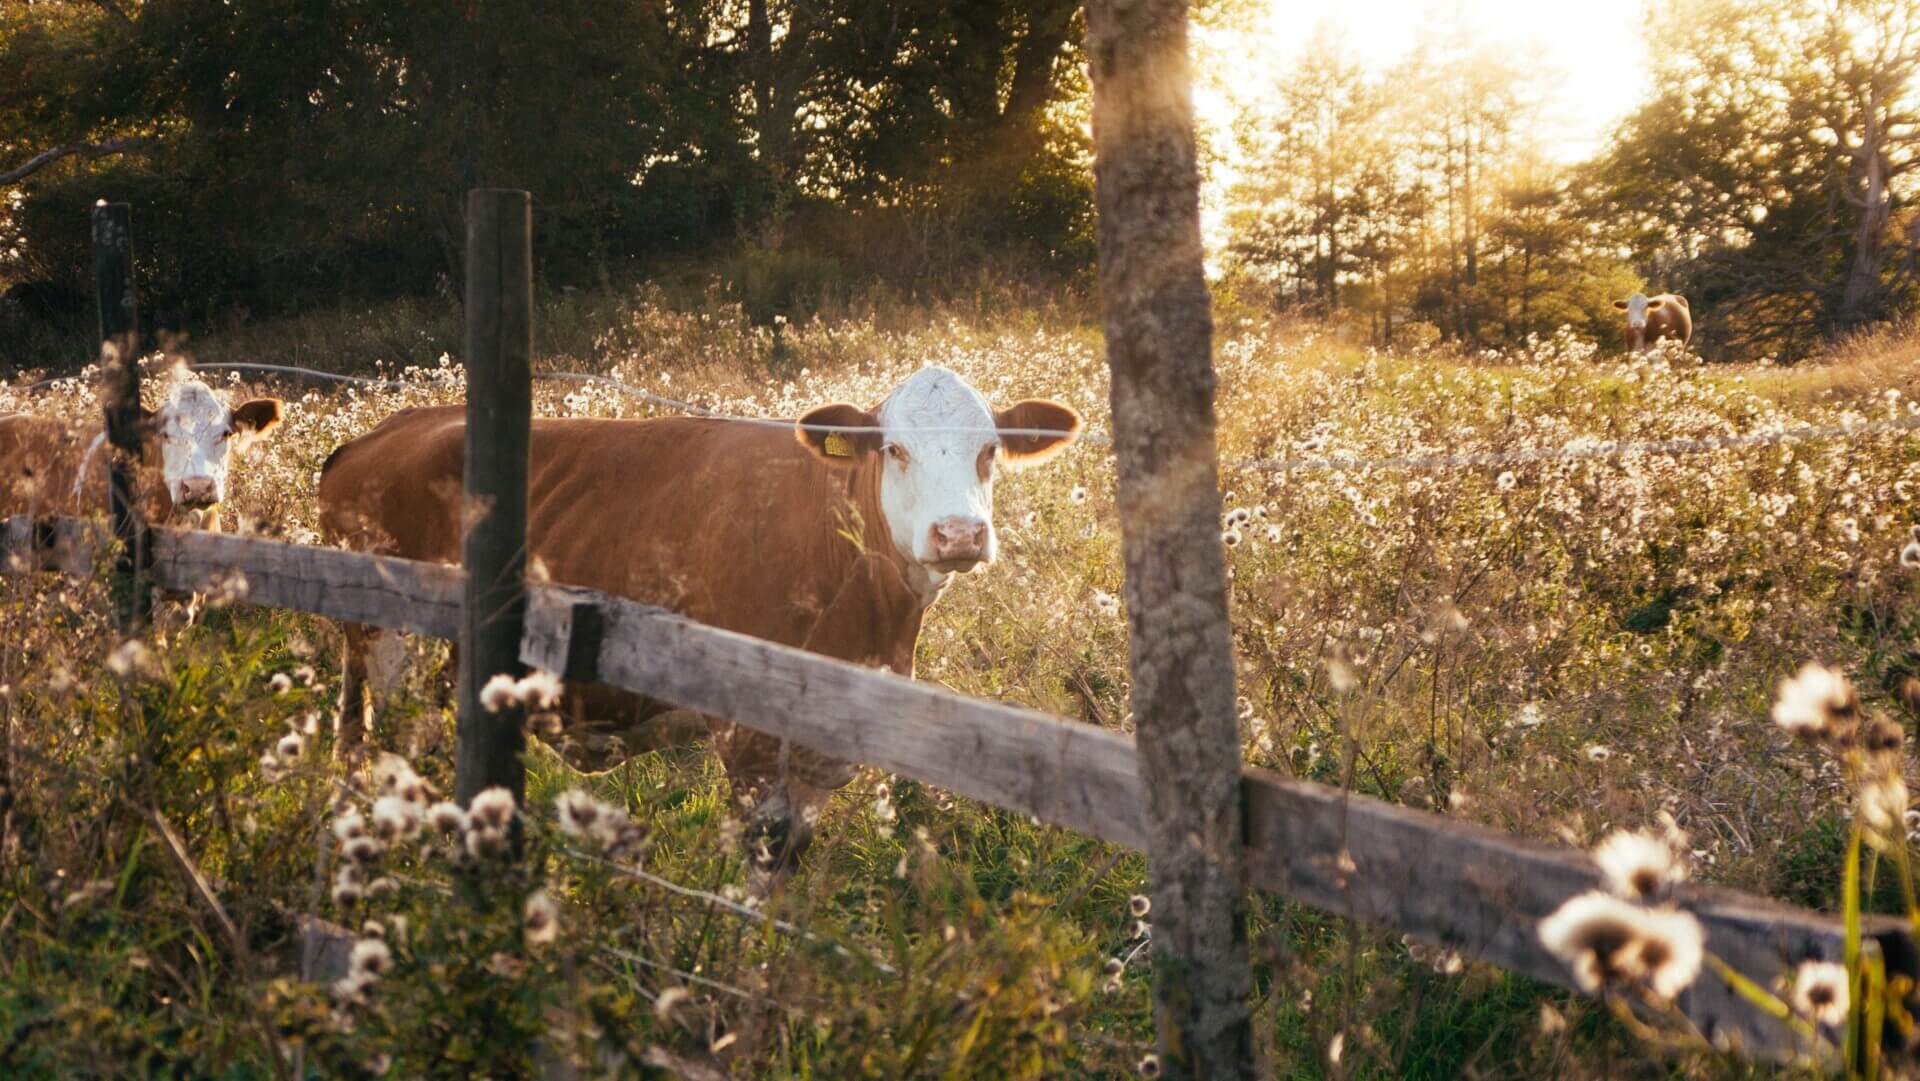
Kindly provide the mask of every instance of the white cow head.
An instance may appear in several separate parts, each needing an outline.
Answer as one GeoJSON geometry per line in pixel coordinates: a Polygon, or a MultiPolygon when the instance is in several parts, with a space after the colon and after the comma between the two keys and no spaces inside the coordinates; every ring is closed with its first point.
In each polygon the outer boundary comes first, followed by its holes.
{"type": "Polygon", "coordinates": [[[927,367],[902,382],[875,411],[843,403],[819,407],[798,420],[799,441],[828,462],[845,467],[870,466],[880,468],[879,498],[887,532],[897,552],[907,561],[914,584],[930,599],[954,573],[963,573],[996,557],[997,542],[992,523],[992,485],[996,458],[1018,467],[1043,462],[1071,442],[1081,430],[1081,417],[1073,409],[1052,401],[1031,399],[995,413],[984,397],[956,374],[942,367],[927,367]]]}
{"type": "Polygon", "coordinates": [[[270,432],[282,420],[282,400],[273,397],[252,399],[230,410],[210,388],[196,378],[179,378],[158,410],[142,412],[149,439],[160,448],[162,477],[174,507],[184,509],[208,509],[225,500],[231,456],[237,449],[241,454],[252,440],[270,432]]]}
{"type": "Polygon", "coordinates": [[[1664,300],[1648,297],[1642,293],[1637,292],[1629,298],[1612,302],[1614,307],[1627,313],[1631,347],[1636,351],[1644,348],[1646,341],[1646,327],[1649,313],[1659,310],[1664,304],[1664,300]]]}

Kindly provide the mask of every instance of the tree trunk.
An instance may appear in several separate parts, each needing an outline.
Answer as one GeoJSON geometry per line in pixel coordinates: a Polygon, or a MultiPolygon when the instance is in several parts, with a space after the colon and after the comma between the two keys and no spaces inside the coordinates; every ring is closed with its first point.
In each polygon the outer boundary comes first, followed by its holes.
{"type": "Polygon", "coordinates": [[[1836,319],[1836,329],[1844,332],[1864,325],[1875,317],[1881,290],[1881,272],[1884,255],[1883,240],[1890,213],[1884,153],[1884,136],[1880,122],[1878,95],[1870,90],[1861,147],[1854,153],[1865,174],[1865,192],[1860,204],[1860,219],[1855,236],[1853,256],[1836,319]]]}
{"type": "Polygon", "coordinates": [[[1130,662],[1153,896],[1155,1014],[1165,1076],[1172,1078],[1252,1078],[1254,1069],[1250,1021],[1240,764],[1217,475],[1210,305],[1204,277],[1184,0],[1090,0],[1087,6],[1093,115],[1100,282],[1104,306],[1131,647],[1130,662]]]}

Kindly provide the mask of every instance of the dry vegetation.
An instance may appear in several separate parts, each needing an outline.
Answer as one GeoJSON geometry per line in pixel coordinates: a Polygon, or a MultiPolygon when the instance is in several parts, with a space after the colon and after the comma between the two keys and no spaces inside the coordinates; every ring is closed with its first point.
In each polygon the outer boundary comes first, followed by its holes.
{"type": "MultiPolygon", "coordinates": [[[[1129,903],[1146,873],[1138,856],[872,772],[835,798],[804,870],[769,910],[809,933],[795,934],[633,876],[623,866],[736,900],[743,877],[719,768],[696,749],[645,757],[586,780],[537,752],[529,784],[529,857],[517,871],[418,822],[395,764],[349,778],[328,756],[335,633],[322,621],[228,604],[189,627],[170,605],[148,651],[118,649],[98,583],[0,579],[0,703],[11,739],[14,801],[0,876],[0,1066],[16,1076],[341,1076],[505,1076],[560,1055],[619,1076],[665,1067],[686,1076],[1126,1076],[1151,1047],[1144,940],[1129,903]],[[366,930],[365,979],[343,988],[302,981],[289,930],[303,912],[366,930]],[[645,829],[613,835],[556,819],[556,798],[580,786],[645,829]],[[351,805],[381,849],[356,877],[329,825],[351,805]]],[[[1916,585],[1902,560],[1920,455],[1907,433],[1709,452],[1417,469],[1226,469],[1246,757],[1256,764],[1512,830],[1585,845],[1668,814],[1689,837],[1695,876],[1834,908],[1850,810],[1841,766],[1768,722],[1775,683],[1812,658],[1848,672],[1872,706],[1911,724],[1916,585]]],[[[1602,441],[1717,437],[1798,425],[1883,422],[1912,416],[1920,356],[1905,336],[1864,343],[1824,368],[1702,367],[1679,353],[1626,361],[1559,338],[1511,354],[1387,356],[1344,344],[1323,328],[1239,316],[1223,321],[1219,351],[1223,456],[1237,461],[1475,454],[1602,441]]],[[[1253,926],[1262,1053],[1281,1077],[1745,1076],[1746,1068],[1697,1052],[1650,1049],[1585,1001],[1263,897],[1253,926]]],[[[1096,332],[1063,315],[978,314],[755,327],[723,305],[677,313],[654,297],[602,298],[543,368],[597,371],[726,412],[777,417],[832,398],[869,403],[920,364],[950,365],[995,400],[1053,395],[1104,425],[1105,375],[1096,332]]],[[[1108,726],[1130,728],[1117,534],[1105,451],[1087,445],[998,486],[1003,561],[952,586],[922,636],[919,677],[1108,726]]],[[[316,474],[329,449],[402,405],[458,399],[458,368],[449,362],[386,371],[404,386],[293,391],[284,431],[235,472],[234,506],[250,527],[311,540],[316,474]]],[[[434,707],[440,646],[421,644],[374,737],[441,794],[451,789],[450,727],[434,707]]],[[[539,414],[639,415],[652,408],[607,388],[541,383],[539,414]]],[[[0,391],[0,411],[91,412],[87,390],[0,391]]],[[[307,359],[266,338],[254,359],[307,359]]],[[[388,315],[381,335],[432,338],[388,315]]]]}

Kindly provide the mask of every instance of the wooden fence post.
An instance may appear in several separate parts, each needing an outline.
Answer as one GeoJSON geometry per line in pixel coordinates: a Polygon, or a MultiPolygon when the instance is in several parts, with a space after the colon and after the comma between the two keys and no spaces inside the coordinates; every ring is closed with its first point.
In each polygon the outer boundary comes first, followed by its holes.
{"type": "Polygon", "coordinates": [[[1213,1079],[1253,1077],[1240,755],[1217,478],[1210,303],[1204,276],[1185,0],[1089,0],[1086,6],[1092,82],[1099,273],[1109,365],[1119,513],[1129,615],[1132,697],[1152,887],[1154,1005],[1164,1077],[1213,1079]]]}
{"type": "Polygon", "coordinates": [[[114,590],[121,631],[131,634],[145,624],[150,612],[151,597],[146,584],[150,542],[138,502],[137,471],[144,453],[140,429],[140,380],[136,297],[133,282],[129,205],[100,202],[92,210],[92,232],[105,426],[110,447],[108,497],[110,520],[120,547],[115,566],[114,590]]]}
{"type": "Polygon", "coordinates": [[[495,674],[523,674],[519,656],[526,601],[526,520],[531,410],[531,227],[529,194],[520,190],[476,189],[470,192],[467,205],[466,328],[465,531],[462,550],[466,574],[459,648],[456,797],[464,806],[479,790],[504,786],[520,801],[524,795],[524,711],[514,707],[488,713],[479,703],[481,689],[495,674]]]}

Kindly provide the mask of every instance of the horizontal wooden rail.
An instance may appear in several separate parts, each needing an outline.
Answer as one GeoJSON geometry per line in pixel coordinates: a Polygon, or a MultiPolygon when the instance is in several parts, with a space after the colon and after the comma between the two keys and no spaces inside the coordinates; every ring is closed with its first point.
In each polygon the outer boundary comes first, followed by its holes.
{"type": "MultiPolygon", "coordinates": [[[[1130,847],[1141,847],[1141,798],[1132,738],[699,624],[663,609],[576,588],[546,587],[531,590],[521,654],[529,665],[627,688],[685,708],[722,716],[826,753],[901,773],[974,799],[1130,847]]],[[[1570,972],[1540,946],[1533,928],[1568,897],[1601,884],[1596,867],[1581,853],[1252,768],[1244,770],[1249,885],[1554,984],[1572,987],[1570,972]]],[[[162,529],[155,531],[155,580],[165,588],[191,591],[245,575],[245,601],[448,638],[456,632],[462,573],[453,567],[242,537],[162,529]]],[[[1845,932],[1838,919],[1728,890],[1690,885],[1677,898],[1704,923],[1709,950],[1764,986],[1805,959],[1840,959],[1845,932]]],[[[1706,971],[1678,1004],[1703,1034],[1760,1057],[1791,1058],[1801,1051],[1790,1032],[1706,971]]],[[[70,519],[31,524],[19,519],[7,522],[5,555],[33,561],[42,541],[59,540],[63,555],[36,565],[81,574],[94,567],[86,532],[70,519]]],[[[1902,920],[1875,919],[1865,948],[1881,952],[1891,972],[1920,975],[1912,936],[1902,920]]]]}

